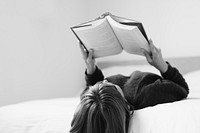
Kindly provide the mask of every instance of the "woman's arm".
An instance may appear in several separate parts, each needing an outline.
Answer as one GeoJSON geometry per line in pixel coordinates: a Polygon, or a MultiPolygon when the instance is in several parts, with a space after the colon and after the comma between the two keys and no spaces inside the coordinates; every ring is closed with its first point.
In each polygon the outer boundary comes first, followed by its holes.
{"type": "Polygon", "coordinates": [[[172,67],[168,62],[168,68],[166,72],[165,73],[161,73],[163,78],[162,79],[158,79],[154,82],[143,87],[139,93],[138,92],[134,105],[135,103],[135,109],[141,109],[145,107],[157,105],[158,104],[172,102],[181,100],[187,97],[189,93],[189,89],[187,84],[184,78],[183,77],[175,67],[172,67]]]}
{"type": "Polygon", "coordinates": [[[187,92],[188,93],[189,93],[189,89],[188,85],[182,75],[177,68],[176,68],[172,66],[167,62],[168,66],[168,68],[166,72],[165,73],[161,73],[162,77],[165,79],[172,81],[177,84],[184,88],[187,92]]]}
{"type": "Polygon", "coordinates": [[[187,90],[188,93],[189,91],[188,86],[185,80],[178,70],[177,68],[173,67],[167,62],[165,62],[162,56],[161,49],[155,48],[157,47],[153,44],[152,40],[149,40],[150,44],[150,49],[151,53],[149,53],[145,50],[143,48],[143,53],[145,56],[149,64],[150,64],[159,70],[161,74],[164,79],[170,80],[179,85],[187,90]]]}
{"type": "Polygon", "coordinates": [[[96,67],[95,71],[91,74],[87,74],[87,70],[85,71],[85,75],[86,87],[81,94],[81,98],[82,97],[84,93],[88,90],[90,86],[95,85],[98,81],[102,81],[104,78],[102,71],[96,66],[96,67]]]}
{"type": "Polygon", "coordinates": [[[158,104],[172,102],[180,100],[186,98],[189,92],[189,89],[187,84],[185,80],[181,74],[178,70],[178,69],[172,66],[167,62],[164,61],[161,52],[161,50],[156,48],[153,44],[151,40],[150,41],[150,49],[151,53],[146,52],[148,51],[143,50],[143,52],[149,64],[150,64],[159,70],[163,78],[159,79],[154,82],[143,87],[139,94],[137,94],[137,97],[134,104],[136,109],[140,109],[145,107],[157,105],[158,104]]]}
{"type": "Polygon", "coordinates": [[[88,75],[86,71],[85,73],[85,77],[86,85],[89,86],[94,85],[98,82],[101,81],[103,81],[104,77],[104,76],[101,70],[96,66],[96,68],[94,72],[95,73],[89,74],[88,75]]]}
{"type": "Polygon", "coordinates": [[[86,85],[89,86],[96,84],[98,81],[102,81],[104,78],[104,76],[101,70],[97,67],[95,59],[93,55],[94,55],[94,50],[92,49],[89,50],[88,53],[83,49],[85,48],[83,48],[81,43],[79,43],[79,44],[81,51],[82,55],[86,65],[86,69],[85,74],[86,85]]]}

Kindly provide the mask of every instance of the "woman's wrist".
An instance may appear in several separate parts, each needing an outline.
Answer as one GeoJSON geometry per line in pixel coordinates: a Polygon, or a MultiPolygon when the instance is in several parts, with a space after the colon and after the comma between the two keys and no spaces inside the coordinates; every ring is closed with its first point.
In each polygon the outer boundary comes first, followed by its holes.
{"type": "Polygon", "coordinates": [[[86,69],[87,74],[91,75],[92,74],[94,73],[96,69],[96,65],[95,65],[91,67],[87,67],[87,71],[86,69]]]}
{"type": "Polygon", "coordinates": [[[164,60],[157,68],[161,73],[165,73],[168,69],[168,65],[164,60]]]}

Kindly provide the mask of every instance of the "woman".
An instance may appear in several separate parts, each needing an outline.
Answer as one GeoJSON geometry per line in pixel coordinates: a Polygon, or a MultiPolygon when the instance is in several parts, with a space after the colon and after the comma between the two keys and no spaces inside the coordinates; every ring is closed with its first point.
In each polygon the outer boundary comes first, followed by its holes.
{"type": "Polygon", "coordinates": [[[149,106],[153,106],[158,104],[172,102],[180,100],[186,98],[189,92],[189,88],[183,77],[176,68],[171,66],[169,63],[164,61],[160,49],[156,48],[151,40],[149,40],[150,44],[150,49],[151,53],[148,53],[146,50],[142,49],[142,51],[146,58],[149,64],[150,64],[159,70],[161,74],[161,76],[151,73],[145,72],[135,71],[129,76],[124,76],[119,74],[108,77],[104,79],[102,71],[96,66],[95,61],[93,57],[93,50],[90,50],[88,54],[84,51],[81,45],[80,46],[82,52],[83,58],[86,64],[87,68],[85,72],[85,77],[87,86],[81,95],[81,101],[75,113],[73,120],[72,120],[70,133],[124,133],[128,132],[128,127],[129,119],[134,110],[141,109],[149,106]]]}

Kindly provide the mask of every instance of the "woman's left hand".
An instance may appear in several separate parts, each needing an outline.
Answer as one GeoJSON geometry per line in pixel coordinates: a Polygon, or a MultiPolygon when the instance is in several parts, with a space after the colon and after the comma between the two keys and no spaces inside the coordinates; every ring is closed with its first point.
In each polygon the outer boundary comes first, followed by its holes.
{"type": "Polygon", "coordinates": [[[167,63],[165,62],[162,56],[161,50],[160,48],[158,49],[153,43],[151,39],[149,41],[150,49],[150,53],[144,49],[142,49],[143,53],[145,56],[147,60],[147,62],[156,68],[162,73],[165,73],[167,71],[168,67],[167,63]]]}

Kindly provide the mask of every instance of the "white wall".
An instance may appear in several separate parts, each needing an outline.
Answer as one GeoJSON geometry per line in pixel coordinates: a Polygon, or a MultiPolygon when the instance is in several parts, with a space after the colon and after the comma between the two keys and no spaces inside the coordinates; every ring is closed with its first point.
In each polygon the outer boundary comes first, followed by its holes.
{"type": "Polygon", "coordinates": [[[162,48],[163,53],[165,57],[178,56],[191,56],[199,54],[199,36],[198,32],[200,28],[200,21],[199,17],[200,7],[200,2],[197,0],[190,1],[186,0],[156,0],[152,1],[148,0],[0,0],[0,105],[9,104],[27,100],[46,98],[64,97],[76,95],[80,90],[84,83],[83,77],[84,65],[81,57],[76,39],[68,27],[96,17],[106,11],[109,11],[117,15],[142,21],[149,37],[153,39],[156,45],[162,48]]]}
{"type": "Polygon", "coordinates": [[[81,0],[8,0],[0,0],[0,105],[15,103],[21,101],[42,98],[65,97],[75,95],[75,91],[80,90],[84,83],[83,77],[84,65],[78,49],[78,44],[69,27],[82,21],[86,21],[86,5],[88,4],[81,0]]]}

